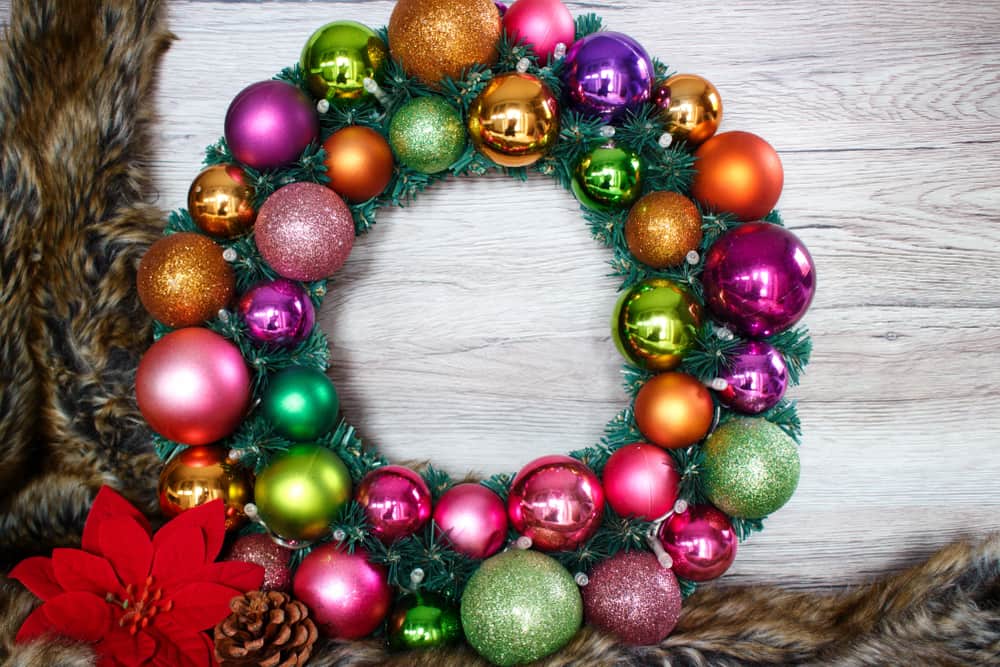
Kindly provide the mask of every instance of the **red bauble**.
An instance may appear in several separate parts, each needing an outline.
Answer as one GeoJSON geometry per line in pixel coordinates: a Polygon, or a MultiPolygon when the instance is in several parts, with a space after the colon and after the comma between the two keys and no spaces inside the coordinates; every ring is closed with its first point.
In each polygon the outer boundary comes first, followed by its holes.
{"type": "Polygon", "coordinates": [[[736,555],[738,540],[728,517],[712,505],[704,504],[690,507],[684,512],[676,514],[662,524],[659,533],[659,540],[673,561],[672,569],[677,576],[697,582],[707,581],[719,577],[732,565],[736,555]]]}
{"type": "Polygon", "coordinates": [[[483,559],[499,551],[506,539],[508,523],[506,509],[502,500],[494,493],[482,485],[473,483],[463,483],[450,489],[442,495],[434,507],[433,518],[436,524],[447,537],[454,550],[474,558],[483,559]]]}
{"type": "Polygon", "coordinates": [[[781,194],[783,183],[783,169],[779,156],[772,146],[758,136],[748,132],[732,131],[716,135],[700,146],[695,153],[696,161],[696,172],[691,190],[691,196],[705,207],[715,211],[733,213],[741,222],[761,219],[773,209],[781,194]]]}
{"type": "Polygon", "coordinates": [[[608,502],[617,514],[653,521],[667,514],[673,507],[679,492],[680,476],[670,455],[661,448],[643,443],[637,443],[624,446],[613,453],[605,465],[602,481],[608,502]]]}
{"type": "Polygon", "coordinates": [[[382,541],[387,544],[397,539],[411,535],[424,526],[430,517],[432,507],[430,491],[422,477],[411,469],[394,465],[388,465],[373,470],[363,478],[357,490],[356,501],[364,507],[371,532],[382,541]]]}

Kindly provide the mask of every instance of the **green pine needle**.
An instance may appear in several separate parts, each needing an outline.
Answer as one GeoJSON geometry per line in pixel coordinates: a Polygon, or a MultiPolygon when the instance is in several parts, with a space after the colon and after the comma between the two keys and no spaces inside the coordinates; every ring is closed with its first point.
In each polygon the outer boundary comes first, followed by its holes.
{"type": "Polygon", "coordinates": [[[788,372],[789,382],[794,386],[799,383],[803,370],[810,360],[812,349],[812,344],[807,327],[801,326],[781,332],[766,339],[776,349],[781,353],[785,360],[788,372]]]}
{"type": "Polygon", "coordinates": [[[603,21],[601,17],[592,13],[578,15],[575,20],[576,28],[575,40],[579,40],[589,35],[597,32],[603,30],[603,21]]]}
{"type": "Polygon", "coordinates": [[[720,337],[718,331],[725,331],[714,327],[716,326],[709,322],[702,325],[696,333],[693,347],[684,355],[681,366],[681,370],[694,376],[706,383],[720,376],[728,367],[734,354],[744,342],[734,335],[728,338],[720,337]]]}

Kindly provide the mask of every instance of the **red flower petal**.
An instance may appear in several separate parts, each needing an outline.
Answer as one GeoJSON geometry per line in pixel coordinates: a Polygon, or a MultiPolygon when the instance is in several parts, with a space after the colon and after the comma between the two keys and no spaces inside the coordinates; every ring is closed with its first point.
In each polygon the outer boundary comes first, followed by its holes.
{"type": "Polygon", "coordinates": [[[85,524],[82,539],[82,549],[100,555],[99,532],[100,523],[110,518],[127,517],[134,518],[149,535],[150,531],[149,524],[145,517],[132,505],[108,486],[102,486],[96,496],[85,524]]]}
{"type": "Polygon", "coordinates": [[[157,622],[156,626],[163,639],[160,643],[161,649],[154,658],[152,664],[158,667],[207,667],[217,664],[214,658],[214,643],[207,634],[186,629],[172,623],[166,624],[157,622]]]}
{"type": "Polygon", "coordinates": [[[44,603],[40,608],[45,614],[54,633],[73,639],[86,642],[97,642],[111,632],[112,626],[111,608],[103,599],[91,593],[79,591],[74,591],[59,595],[44,603]]]}
{"type": "Polygon", "coordinates": [[[146,664],[158,651],[158,643],[152,635],[141,631],[132,636],[126,629],[115,626],[114,631],[109,633],[100,644],[95,647],[100,654],[107,658],[113,658],[114,663],[130,667],[146,664]]]}
{"type": "Polygon", "coordinates": [[[40,605],[23,622],[15,638],[15,643],[27,643],[44,635],[57,633],[40,605]]]}
{"type": "Polygon", "coordinates": [[[103,558],[77,549],[58,548],[53,550],[52,562],[53,570],[56,580],[66,591],[80,591],[92,593],[103,599],[108,592],[119,594],[122,590],[122,586],[109,562],[103,558]]]}
{"type": "Polygon", "coordinates": [[[204,565],[205,547],[203,532],[196,526],[190,524],[182,525],[169,531],[167,539],[159,539],[166,529],[161,529],[154,538],[153,543],[154,553],[151,574],[158,583],[163,584],[176,580],[190,581],[190,576],[204,565]]]}
{"type": "MultiPolygon", "coordinates": [[[[224,506],[221,500],[213,501],[185,511],[162,527],[156,534],[153,540],[154,550],[159,550],[161,544],[175,540],[174,533],[190,526],[197,527],[203,534],[203,541],[205,545],[204,558],[200,564],[205,564],[213,562],[219,554],[225,537],[225,513],[224,506]]],[[[189,568],[192,561],[189,556],[189,568]]]]}
{"type": "Polygon", "coordinates": [[[212,563],[204,567],[191,577],[191,581],[216,583],[236,589],[242,592],[259,589],[263,583],[264,568],[257,564],[234,561],[212,563]]]}
{"type": "Polygon", "coordinates": [[[199,582],[187,584],[168,594],[174,604],[173,608],[166,617],[171,623],[188,630],[203,630],[211,628],[230,613],[229,604],[233,598],[241,595],[242,591],[219,584],[199,582]]]}
{"type": "Polygon", "coordinates": [[[149,535],[137,522],[130,518],[111,518],[101,523],[99,530],[99,542],[102,554],[110,562],[123,584],[142,584],[149,574],[153,556],[153,548],[149,535]]]}
{"type": "Polygon", "coordinates": [[[55,579],[51,559],[46,557],[32,557],[23,560],[9,572],[8,577],[19,581],[32,593],[44,601],[65,591],[55,579]]]}

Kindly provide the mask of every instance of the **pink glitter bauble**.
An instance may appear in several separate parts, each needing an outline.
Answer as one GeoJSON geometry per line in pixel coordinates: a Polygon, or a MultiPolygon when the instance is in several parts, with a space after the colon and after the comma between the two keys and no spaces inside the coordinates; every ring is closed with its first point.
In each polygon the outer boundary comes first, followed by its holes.
{"type": "Polygon", "coordinates": [[[274,192],[265,202],[259,211],[254,234],[257,246],[262,256],[277,273],[286,278],[305,281],[319,280],[330,276],[343,265],[352,249],[355,235],[354,224],[349,208],[339,196],[327,187],[314,183],[303,182],[286,185],[274,192]]]}
{"type": "Polygon", "coordinates": [[[259,533],[238,537],[220,560],[253,563],[263,567],[265,573],[261,590],[287,592],[290,588],[291,580],[290,559],[293,552],[275,543],[267,534],[259,533]]]}
{"type": "Polygon", "coordinates": [[[400,466],[388,465],[373,470],[362,479],[356,494],[356,501],[364,507],[371,532],[382,541],[387,544],[399,538],[411,535],[421,528],[430,518],[432,505],[430,492],[422,477],[411,469],[400,466]]]}
{"type": "Polygon", "coordinates": [[[680,577],[698,582],[709,581],[722,575],[735,562],[738,540],[729,518],[721,511],[708,503],[689,507],[685,512],[675,514],[661,525],[658,537],[662,545],[673,561],[672,570],[680,577]]]}
{"type": "Polygon", "coordinates": [[[602,480],[608,502],[617,514],[627,517],[631,516],[650,521],[660,518],[672,509],[679,492],[680,476],[670,454],[661,448],[643,443],[636,443],[622,447],[613,453],[607,462],[603,471],[602,480]]]}
{"type": "Polygon", "coordinates": [[[440,497],[434,509],[433,516],[434,521],[450,542],[454,550],[474,558],[483,559],[499,551],[506,539],[508,522],[504,503],[497,495],[482,485],[473,483],[464,483],[451,488],[440,497]]]}
{"type": "Polygon", "coordinates": [[[351,555],[333,543],[327,543],[316,548],[302,561],[295,574],[293,582],[293,595],[309,608],[311,617],[328,637],[339,639],[359,639],[372,633],[382,622],[388,613],[392,599],[392,592],[387,580],[387,571],[383,566],[369,562],[367,552],[357,548],[351,555]]]}

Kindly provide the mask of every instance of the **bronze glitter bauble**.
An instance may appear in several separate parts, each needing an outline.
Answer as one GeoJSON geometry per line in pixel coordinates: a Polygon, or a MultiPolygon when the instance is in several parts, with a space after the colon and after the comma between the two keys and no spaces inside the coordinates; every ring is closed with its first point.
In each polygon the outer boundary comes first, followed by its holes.
{"type": "Polygon", "coordinates": [[[696,205],[688,198],[676,192],[666,191],[653,191],[642,197],[631,209],[625,227],[625,235],[630,252],[642,263],[657,269],[669,268],[681,264],[689,252],[698,248],[702,240],[702,220],[696,205]]]}
{"type": "Polygon", "coordinates": [[[381,194],[391,180],[393,174],[394,158],[389,143],[380,133],[370,128],[361,126],[348,126],[332,134],[323,144],[326,155],[325,163],[330,180],[327,186],[352,203],[359,203],[381,194]]]}

